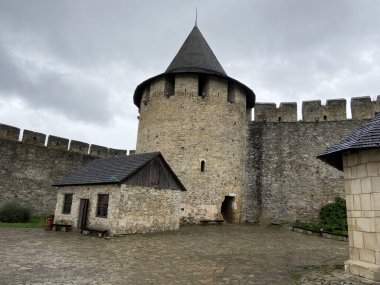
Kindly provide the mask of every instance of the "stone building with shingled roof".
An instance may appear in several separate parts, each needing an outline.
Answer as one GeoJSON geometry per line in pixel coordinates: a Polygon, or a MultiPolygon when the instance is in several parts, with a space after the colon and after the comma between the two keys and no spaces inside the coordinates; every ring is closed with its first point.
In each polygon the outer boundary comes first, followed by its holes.
{"type": "Polygon", "coordinates": [[[323,153],[317,157],[332,166],[344,172],[344,176],[347,210],[347,214],[349,238],[350,258],[345,264],[348,270],[353,274],[371,279],[376,281],[380,281],[380,112],[375,117],[375,118],[362,126],[356,131],[348,136],[337,144],[329,148],[323,153]]]}
{"type": "Polygon", "coordinates": [[[57,181],[54,185],[58,187],[58,195],[55,213],[55,224],[73,225],[74,229],[82,230],[91,229],[106,230],[113,235],[159,231],[178,230],[180,221],[180,207],[182,191],[187,191],[160,153],[154,153],[136,154],[118,158],[98,159],[91,161],[79,169],[57,181]]]}

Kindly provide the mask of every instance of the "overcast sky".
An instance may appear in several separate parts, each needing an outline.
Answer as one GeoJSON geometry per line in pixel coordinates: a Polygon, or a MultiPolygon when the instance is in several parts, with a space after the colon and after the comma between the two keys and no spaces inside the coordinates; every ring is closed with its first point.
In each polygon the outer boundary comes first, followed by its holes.
{"type": "Polygon", "coordinates": [[[131,149],[135,148],[138,121],[137,107],[131,102],[135,87],[145,79],[164,72],[194,25],[196,7],[198,7],[198,26],[228,75],[235,78],[253,89],[259,102],[298,102],[298,108],[304,100],[344,98],[371,96],[373,100],[380,91],[380,0],[329,0],[323,1],[287,0],[270,0],[254,1],[250,0],[166,1],[85,0],[78,1],[0,0],[0,122],[17,127],[110,147],[131,149]]]}

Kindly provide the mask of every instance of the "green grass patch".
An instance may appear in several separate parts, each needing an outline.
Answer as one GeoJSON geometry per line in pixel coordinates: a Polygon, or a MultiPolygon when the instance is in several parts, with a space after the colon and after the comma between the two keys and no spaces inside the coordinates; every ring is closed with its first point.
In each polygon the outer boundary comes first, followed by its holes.
{"type": "Polygon", "coordinates": [[[33,217],[29,222],[21,223],[8,223],[0,222],[0,227],[4,227],[21,228],[44,228],[46,222],[46,218],[44,217],[33,217]]]}

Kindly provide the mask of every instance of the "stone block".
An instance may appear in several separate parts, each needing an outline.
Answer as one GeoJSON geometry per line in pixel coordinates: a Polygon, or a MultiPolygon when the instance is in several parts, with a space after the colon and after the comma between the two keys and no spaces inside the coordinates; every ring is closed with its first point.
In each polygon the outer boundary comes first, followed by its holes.
{"type": "Polygon", "coordinates": [[[360,196],[362,195],[352,195],[353,197],[353,210],[358,211],[362,210],[361,207],[361,201],[360,196]]]}
{"type": "Polygon", "coordinates": [[[345,191],[346,195],[350,195],[351,193],[351,184],[349,179],[347,179],[344,181],[345,187],[345,191]]]}
{"type": "Polygon", "coordinates": [[[380,193],[374,193],[372,194],[373,202],[373,209],[376,210],[380,210],[380,193]]]}
{"type": "Polygon", "coordinates": [[[351,180],[351,193],[354,194],[361,194],[361,180],[359,179],[353,179],[355,180],[351,180]]]}
{"type": "Polygon", "coordinates": [[[349,248],[350,254],[350,259],[359,260],[360,256],[359,255],[359,249],[357,248],[351,247],[349,248]]]}
{"type": "Polygon", "coordinates": [[[90,148],[90,152],[89,150],[90,155],[101,157],[107,157],[108,153],[108,148],[102,146],[96,145],[91,145],[90,148]]]}
{"type": "Polygon", "coordinates": [[[363,233],[364,248],[370,250],[374,251],[379,250],[380,250],[380,244],[378,244],[377,239],[376,233],[363,233]]]}
{"type": "Polygon", "coordinates": [[[353,246],[356,248],[360,249],[364,248],[363,233],[359,231],[354,230],[353,233],[353,246]]]}
{"type": "Polygon", "coordinates": [[[354,208],[354,198],[353,200],[354,195],[348,195],[350,194],[346,195],[346,206],[348,211],[352,210],[356,210],[354,208]]]}
{"type": "Polygon", "coordinates": [[[366,262],[371,263],[375,263],[375,252],[373,250],[363,249],[359,249],[359,252],[360,260],[366,262]]]}
{"type": "Polygon", "coordinates": [[[361,189],[362,193],[372,193],[372,188],[371,177],[364,177],[366,178],[361,178],[361,189]]]}
{"type": "Polygon", "coordinates": [[[375,255],[376,264],[380,265],[380,253],[378,250],[377,252],[376,250],[375,255]]]}
{"type": "Polygon", "coordinates": [[[356,167],[356,177],[359,178],[367,177],[368,176],[367,169],[367,164],[361,164],[356,167]]]}
{"type": "Polygon", "coordinates": [[[375,232],[375,219],[373,218],[356,218],[355,221],[356,230],[358,231],[365,232],[375,232]]]}
{"type": "Polygon", "coordinates": [[[375,216],[375,215],[374,211],[370,210],[371,211],[362,211],[362,217],[367,218],[374,218],[375,216]]]}
{"type": "Polygon", "coordinates": [[[353,179],[357,178],[357,171],[356,167],[358,166],[353,166],[349,168],[350,176],[351,179],[353,179]]]}
{"type": "Polygon", "coordinates": [[[361,210],[363,211],[372,210],[371,194],[362,194],[361,196],[360,194],[361,206],[361,210]]]}
{"type": "Polygon", "coordinates": [[[351,273],[351,274],[369,279],[375,281],[380,281],[380,266],[379,266],[375,264],[362,261],[358,260],[353,260],[351,259],[345,262],[346,267],[351,273]]]}
{"type": "Polygon", "coordinates": [[[371,177],[372,191],[375,192],[380,192],[380,177],[371,177]]]}
{"type": "Polygon", "coordinates": [[[356,218],[358,218],[362,217],[362,211],[350,211],[351,215],[351,217],[356,218]]]}
{"type": "Polygon", "coordinates": [[[367,170],[368,176],[380,176],[380,163],[378,162],[369,162],[371,163],[367,163],[367,170]]]}

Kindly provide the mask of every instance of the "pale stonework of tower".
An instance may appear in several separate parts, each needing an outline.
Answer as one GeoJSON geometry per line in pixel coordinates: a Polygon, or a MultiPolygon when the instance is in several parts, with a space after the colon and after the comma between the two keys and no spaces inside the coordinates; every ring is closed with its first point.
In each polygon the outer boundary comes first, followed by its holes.
{"type": "Polygon", "coordinates": [[[246,183],[245,173],[246,141],[248,123],[251,119],[251,111],[255,102],[255,95],[251,89],[227,75],[196,25],[165,72],[147,80],[137,86],[134,96],[134,102],[140,111],[137,143],[136,148],[137,153],[160,151],[188,190],[184,195],[182,208],[182,222],[198,222],[202,220],[210,220],[223,219],[228,222],[238,222],[244,220],[243,212],[246,183]]]}

